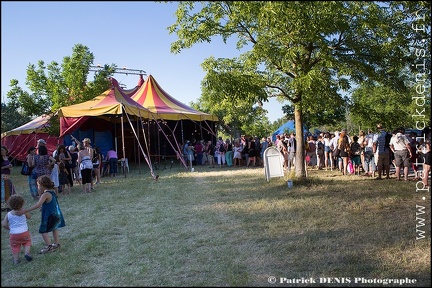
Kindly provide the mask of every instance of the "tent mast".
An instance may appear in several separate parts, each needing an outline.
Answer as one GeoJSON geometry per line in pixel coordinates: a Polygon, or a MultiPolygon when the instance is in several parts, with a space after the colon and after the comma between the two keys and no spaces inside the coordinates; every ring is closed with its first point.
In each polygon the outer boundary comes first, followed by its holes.
{"type": "MultiPolygon", "coordinates": [[[[121,125],[122,141],[123,158],[125,161],[126,157],[125,152],[125,148],[124,131],[123,114],[125,112],[122,106],[121,123],[123,124],[121,125]]],[[[123,170],[124,176],[126,179],[126,174],[125,163],[123,163],[123,170]]]]}
{"type": "Polygon", "coordinates": [[[180,120],[181,128],[181,132],[182,144],[182,148],[185,143],[184,135],[183,124],[183,119],[180,120]]]}
{"type": "MultiPolygon", "coordinates": [[[[140,154],[138,150],[138,146],[136,149],[137,151],[136,156],[138,161],[137,161],[139,169],[139,174],[141,174],[140,158],[140,154]]],[[[137,117],[139,116],[134,117],[136,118],[136,128],[138,132],[138,135],[139,133],[139,124],[140,122],[138,121],[143,121],[137,117]]],[[[138,141],[136,142],[139,142],[139,134],[137,138],[136,140],[138,141]]],[[[145,133],[144,130],[143,128],[143,133],[145,133]]],[[[135,150],[134,148],[134,152],[135,154],[135,150]]],[[[135,146],[134,147],[135,149],[135,146]]]]}

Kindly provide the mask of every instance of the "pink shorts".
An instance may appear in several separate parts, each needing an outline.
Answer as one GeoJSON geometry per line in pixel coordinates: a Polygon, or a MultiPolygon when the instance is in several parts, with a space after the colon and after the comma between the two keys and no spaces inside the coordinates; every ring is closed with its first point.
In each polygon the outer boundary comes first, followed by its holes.
{"type": "Polygon", "coordinates": [[[28,231],[25,232],[17,234],[10,234],[10,243],[12,251],[12,253],[19,253],[20,251],[21,246],[31,246],[32,243],[31,240],[30,232],[28,231]]]}

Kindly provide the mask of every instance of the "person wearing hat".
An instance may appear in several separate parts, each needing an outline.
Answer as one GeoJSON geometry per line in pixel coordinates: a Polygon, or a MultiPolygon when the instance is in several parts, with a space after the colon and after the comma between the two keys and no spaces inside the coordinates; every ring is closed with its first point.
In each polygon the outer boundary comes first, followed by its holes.
{"type": "MultiPolygon", "coordinates": [[[[90,144],[91,144],[91,142],[90,138],[84,138],[82,141],[82,143],[85,149],[89,152],[90,158],[91,159],[93,159],[94,155],[94,151],[90,144]]],[[[80,141],[77,139],[72,135],[71,136],[72,140],[76,141],[77,147],[79,147],[80,141]]],[[[93,190],[93,179],[92,177],[91,184],[91,190],[93,190]]],[[[80,153],[78,150],[78,154],[80,153]]],[[[79,165],[79,160],[78,163],[79,165]]],[[[78,149],[79,151],[79,148],[78,149]]]]}
{"type": "Polygon", "coordinates": [[[37,142],[37,146],[39,147],[40,146],[45,146],[46,145],[46,141],[43,139],[39,139],[37,142]]]}

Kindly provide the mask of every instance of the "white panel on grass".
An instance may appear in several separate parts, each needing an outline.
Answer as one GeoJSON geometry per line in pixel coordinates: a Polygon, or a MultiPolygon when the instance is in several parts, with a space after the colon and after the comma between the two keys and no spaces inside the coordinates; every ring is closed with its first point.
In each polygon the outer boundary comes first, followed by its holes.
{"type": "Polygon", "coordinates": [[[275,147],[270,147],[265,150],[263,154],[264,161],[265,175],[268,182],[270,178],[277,177],[283,177],[284,175],[283,164],[284,161],[283,156],[275,147]]]}

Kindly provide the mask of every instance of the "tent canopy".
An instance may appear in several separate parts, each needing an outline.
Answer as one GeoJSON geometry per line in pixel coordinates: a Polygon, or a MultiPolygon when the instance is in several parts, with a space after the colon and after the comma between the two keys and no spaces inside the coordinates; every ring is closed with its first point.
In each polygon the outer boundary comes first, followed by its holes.
{"type": "MultiPolygon", "coordinates": [[[[272,141],[274,141],[276,140],[276,136],[281,134],[291,132],[295,132],[295,121],[293,120],[289,120],[278,128],[272,135],[272,141]]],[[[305,125],[303,125],[303,130],[306,134],[308,131],[305,125]]]]}
{"type": "Polygon", "coordinates": [[[37,147],[37,140],[41,139],[45,140],[48,151],[51,154],[56,148],[57,144],[62,143],[63,139],[49,134],[46,128],[50,126],[49,121],[51,119],[51,115],[46,115],[44,114],[23,125],[9,131],[2,133],[1,138],[2,145],[6,146],[9,151],[9,156],[13,157],[20,161],[24,161],[26,159],[28,150],[31,147],[37,147]]]}
{"type": "MultiPolygon", "coordinates": [[[[115,127],[116,123],[120,122],[121,134],[123,153],[123,158],[127,158],[126,152],[124,130],[124,122],[129,122],[131,129],[133,129],[131,120],[129,116],[135,116],[141,119],[156,119],[155,115],[147,109],[138,104],[127,95],[124,90],[120,88],[118,83],[114,78],[110,78],[112,87],[100,95],[88,101],[70,106],[59,108],[58,113],[60,120],[60,136],[69,134],[84,126],[90,126],[99,129],[101,128],[111,130],[111,123],[115,127]],[[120,117],[121,121],[118,121],[120,117]],[[100,124],[94,124],[98,122],[100,124]]],[[[156,178],[153,172],[153,169],[146,154],[142,151],[154,178],[156,178]]],[[[136,143],[140,144],[138,137],[135,134],[136,143]]]]}
{"type": "Polygon", "coordinates": [[[61,122],[60,135],[62,136],[70,133],[79,128],[83,122],[87,121],[89,117],[103,117],[107,118],[110,116],[118,116],[123,115],[123,112],[127,114],[141,117],[145,119],[152,119],[156,117],[150,111],[134,101],[120,88],[117,81],[111,77],[112,87],[100,95],[88,101],[81,103],[65,107],[61,107],[58,112],[61,122]]]}
{"type": "Polygon", "coordinates": [[[145,82],[135,94],[131,96],[135,101],[152,112],[157,114],[157,119],[174,120],[186,120],[203,121],[207,120],[214,121],[218,121],[218,117],[202,112],[198,111],[182,103],[174,98],[164,90],[160,86],[153,77],[152,75],[149,75],[145,82]]]}
{"type": "Polygon", "coordinates": [[[144,118],[151,118],[152,113],[147,109],[143,107],[126,95],[124,91],[119,86],[117,81],[113,78],[111,78],[112,88],[106,91],[100,95],[88,101],[65,107],[59,108],[59,117],[74,117],[91,116],[114,115],[120,115],[124,112],[130,115],[140,116],[144,118]]]}
{"type": "Polygon", "coordinates": [[[29,134],[33,133],[46,132],[45,128],[49,127],[49,121],[51,117],[50,115],[46,115],[44,114],[34,119],[29,122],[9,131],[2,133],[1,137],[12,135],[29,134]]]}

